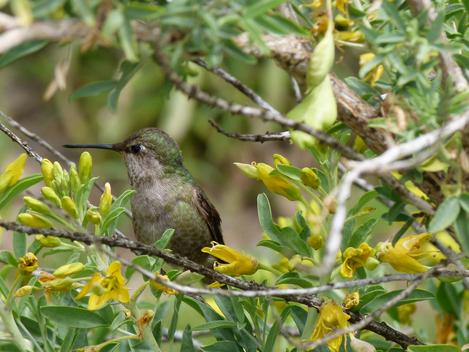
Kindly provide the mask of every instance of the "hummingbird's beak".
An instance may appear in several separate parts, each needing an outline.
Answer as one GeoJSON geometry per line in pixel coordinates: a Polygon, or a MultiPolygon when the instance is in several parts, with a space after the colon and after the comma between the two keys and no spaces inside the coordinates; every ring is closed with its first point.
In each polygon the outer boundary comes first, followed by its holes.
{"type": "Polygon", "coordinates": [[[78,148],[97,149],[105,149],[117,151],[120,151],[121,149],[118,144],[70,144],[66,144],[62,147],[69,148],[78,148]]]}

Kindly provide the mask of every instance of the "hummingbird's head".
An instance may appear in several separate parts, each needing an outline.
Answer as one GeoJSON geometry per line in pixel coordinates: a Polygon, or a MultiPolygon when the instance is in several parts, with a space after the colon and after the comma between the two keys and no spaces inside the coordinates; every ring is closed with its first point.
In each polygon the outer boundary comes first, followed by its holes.
{"type": "Polygon", "coordinates": [[[138,131],[121,143],[111,144],[91,144],[69,145],[64,145],[64,147],[71,148],[85,148],[108,149],[123,153],[131,181],[138,181],[138,179],[147,177],[149,172],[155,176],[162,173],[168,168],[177,168],[182,166],[182,154],[176,142],[165,132],[157,128],[146,128],[138,131]]]}

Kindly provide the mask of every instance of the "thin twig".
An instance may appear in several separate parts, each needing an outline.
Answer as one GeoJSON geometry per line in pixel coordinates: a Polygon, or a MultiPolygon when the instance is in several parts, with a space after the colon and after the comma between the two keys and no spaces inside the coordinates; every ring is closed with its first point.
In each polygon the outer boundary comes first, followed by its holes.
{"type": "Polygon", "coordinates": [[[220,134],[222,134],[227,137],[235,139],[242,141],[254,142],[258,142],[262,143],[270,141],[290,141],[290,132],[286,131],[275,133],[266,132],[265,134],[244,134],[229,132],[225,131],[222,127],[212,120],[209,120],[210,125],[217,130],[220,134]]]}
{"type": "Polygon", "coordinates": [[[27,142],[24,141],[15,134],[2,123],[0,121],[0,130],[9,137],[12,141],[16,143],[25,150],[26,153],[31,157],[36,160],[40,163],[42,161],[42,157],[37,153],[29,146],[27,142]]]}

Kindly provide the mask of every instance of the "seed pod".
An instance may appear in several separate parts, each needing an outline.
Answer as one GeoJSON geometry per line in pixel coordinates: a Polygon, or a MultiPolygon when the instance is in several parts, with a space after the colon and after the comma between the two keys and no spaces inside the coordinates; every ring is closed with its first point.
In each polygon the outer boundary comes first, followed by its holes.
{"type": "Polygon", "coordinates": [[[61,200],[60,199],[55,191],[50,187],[42,187],[41,192],[42,195],[47,199],[53,203],[58,207],[61,208],[62,206],[61,200]]]}
{"type": "Polygon", "coordinates": [[[54,178],[53,171],[53,166],[52,162],[47,159],[43,159],[41,162],[41,170],[45,184],[50,187],[54,178]]]}
{"type": "Polygon", "coordinates": [[[78,219],[79,215],[78,210],[74,201],[69,196],[65,196],[63,197],[62,198],[62,208],[73,218],[78,219]]]}
{"type": "Polygon", "coordinates": [[[85,183],[91,178],[92,166],[92,158],[90,154],[90,153],[85,151],[80,156],[78,168],[79,176],[81,183],[85,183]]]}
{"type": "Polygon", "coordinates": [[[326,78],[332,67],[334,62],[335,50],[334,40],[332,31],[333,27],[333,24],[329,23],[327,30],[324,36],[321,41],[317,44],[313,52],[310,57],[310,60],[307,72],[307,83],[308,89],[312,89],[322,83],[326,78]]]}
{"type": "Polygon", "coordinates": [[[17,218],[20,223],[27,226],[41,228],[48,228],[52,227],[52,223],[50,221],[43,217],[38,214],[22,213],[20,214],[19,214],[17,218]]]}
{"type": "Polygon", "coordinates": [[[33,210],[39,213],[48,214],[51,212],[49,207],[43,202],[39,200],[29,196],[25,196],[23,199],[25,204],[32,210],[33,210]]]}
{"type": "Polygon", "coordinates": [[[109,183],[105,183],[105,190],[102,195],[100,199],[99,207],[99,211],[102,216],[105,216],[109,211],[111,207],[112,203],[112,198],[111,187],[109,183]]]}

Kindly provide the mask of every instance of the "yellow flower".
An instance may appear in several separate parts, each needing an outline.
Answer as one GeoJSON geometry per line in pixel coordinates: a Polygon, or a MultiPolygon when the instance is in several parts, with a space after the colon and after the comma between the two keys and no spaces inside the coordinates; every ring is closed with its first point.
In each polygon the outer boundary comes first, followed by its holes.
{"type": "Polygon", "coordinates": [[[221,245],[213,241],[212,243],[212,247],[206,247],[202,248],[202,252],[207,253],[214,257],[223,261],[223,263],[215,262],[214,265],[214,270],[229,275],[235,276],[252,274],[257,271],[258,263],[256,259],[250,256],[243,254],[232,248],[225,245],[221,245]]]}
{"type": "Polygon", "coordinates": [[[106,215],[109,211],[111,207],[112,203],[112,197],[111,188],[110,184],[106,182],[105,185],[105,189],[100,199],[99,207],[99,211],[103,216],[106,215]]]}
{"type": "MultiPolygon", "coordinates": [[[[152,280],[150,282],[151,286],[157,290],[161,291],[168,295],[177,295],[178,292],[175,290],[156,281],[152,280]]],[[[170,281],[169,280],[167,276],[167,275],[156,274],[156,276],[162,280],[170,281]]]]}
{"type": "Polygon", "coordinates": [[[49,207],[43,202],[39,200],[29,196],[25,196],[23,199],[25,204],[26,205],[32,210],[36,211],[37,212],[45,214],[49,214],[51,212],[49,207]]]}
{"type": "Polygon", "coordinates": [[[390,242],[378,243],[377,248],[377,256],[380,261],[389,263],[396,271],[407,273],[417,273],[424,272],[429,268],[423,264],[434,264],[445,258],[429,241],[432,236],[428,232],[416,235],[410,235],[403,237],[393,246],[390,242]]]}
{"type": "Polygon", "coordinates": [[[314,189],[317,189],[320,183],[319,177],[318,177],[313,169],[306,167],[304,167],[301,171],[301,180],[303,184],[310,187],[314,189]]]}
{"type": "Polygon", "coordinates": [[[43,177],[44,182],[49,188],[52,184],[53,179],[54,180],[53,170],[53,166],[52,162],[47,159],[43,159],[41,162],[41,170],[43,177]]]}
{"type": "Polygon", "coordinates": [[[31,273],[37,269],[39,265],[37,257],[33,254],[33,253],[29,252],[23,256],[19,258],[18,265],[18,267],[22,273],[31,273]]]}
{"type": "Polygon", "coordinates": [[[69,264],[63,265],[56,269],[53,274],[55,276],[61,278],[80,272],[83,270],[85,266],[81,263],[79,262],[75,262],[69,264]]]}
{"type": "Polygon", "coordinates": [[[356,306],[360,303],[360,297],[359,292],[355,291],[356,292],[352,292],[346,295],[344,299],[343,305],[346,309],[350,309],[356,306]]]}
{"type": "Polygon", "coordinates": [[[318,250],[323,247],[324,241],[324,240],[322,236],[318,234],[311,234],[307,240],[307,242],[313,249],[318,250]]]}
{"type": "MultiPolygon", "coordinates": [[[[316,323],[314,330],[312,334],[311,339],[313,341],[317,340],[334,331],[334,330],[341,329],[347,327],[350,317],[348,314],[344,313],[341,307],[333,301],[331,301],[326,303],[321,307],[319,316],[316,323]]],[[[332,352],[338,352],[342,343],[343,336],[339,336],[329,341],[327,344],[329,348],[332,352]]]]}
{"type": "MultiPolygon", "coordinates": [[[[364,78],[365,81],[369,82],[371,86],[374,86],[378,80],[379,80],[382,75],[384,71],[384,67],[382,64],[378,64],[368,72],[364,78]]],[[[361,55],[360,54],[359,64],[361,68],[363,66],[375,58],[375,54],[371,53],[365,53],[361,55]]]]}
{"type": "Polygon", "coordinates": [[[359,43],[364,41],[364,35],[362,32],[358,31],[338,31],[334,33],[334,38],[337,40],[349,42],[357,42],[359,43]]]}
{"type": "Polygon", "coordinates": [[[398,320],[403,324],[407,325],[411,325],[411,318],[412,314],[416,311],[416,305],[413,303],[409,303],[411,304],[406,304],[398,306],[397,309],[398,320]]]}
{"type": "Polygon", "coordinates": [[[255,166],[257,170],[259,179],[263,182],[267,189],[272,192],[283,196],[290,200],[298,200],[302,197],[298,188],[298,187],[276,171],[271,166],[264,163],[256,163],[255,166]],[[275,171],[278,174],[274,174],[275,171]]]}
{"type": "Polygon", "coordinates": [[[253,164],[237,163],[235,162],[234,164],[247,176],[250,178],[256,179],[260,179],[258,177],[258,173],[254,162],[253,164]]]}
{"type": "Polygon", "coordinates": [[[121,263],[118,261],[113,261],[110,265],[107,271],[107,276],[103,277],[100,273],[95,273],[92,277],[82,289],[80,293],[76,297],[76,299],[80,299],[90,292],[91,292],[88,304],[88,310],[96,310],[102,308],[109,300],[116,300],[122,303],[128,303],[130,299],[128,289],[125,285],[125,281],[121,271],[121,263]]]}
{"type": "Polygon", "coordinates": [[[92,158],[90,154],[91,153],[84,151],[80,156],[78,167],[79,176],[80,180],[82,183],[86,183],[91,177],[92,167],[92,158]]]}
{"type": "Polygon", "coordinates": [[[275,167],[279,165],[290,165],[290,161],[285,157],[280,154],[273,154],[273,159],[274,165],[275,167]]]}
{"type": "Polygon", "coordinates": [[[72,198],[68,196],[64,196],[62,199],[62,206],[65,211],[73,218],[78,219],[79,215],[77,207],[75,203],[72,198]]]}
{"type": "Polygon", "coordinates": [[[16,184],[21,177],[23,173],[27,158],[27,154],[22,153],[19,157],[9,164],[6,167],[4,171],[0,176],[0,194],[4,191],[9,187],[11,187],[16,184]]]}
{"type": "Polygon", "coordinates": [[[348,278],[352,278],[356,270],[361,267],[365,266],[367,261],[373,254],[373,250],[367,243],[363,243],[357,248],[349,247],[343,252],[342,259],[342,264],[340,270],[341,276],[348,278]]]}
{"type": "Polygon", "coordinates": [[[19,288],[15,293],[15,297],[23,297],[30,294],[33,291],[34,287],[29,285],[27,285],[19,288]]]}
{"type": "Polygon", "coordinates": [[[53,203],[58,207],[61,208],[62,206],[61,200],[60,199],[55,191],[50,187],[42,187],[41,192],[44,197],[53,203]]]}
{"type": "Polygon", "coordinates": [[[93,208],[89,208],[87,211],[86,216],[87,220],[92,223],[96,225],[98,225],[101,223],[102,219],[101,214],[95,209],[97,208],[91,209],[93,208]]]}
{"type": "Polygon", "coordinates": [[[19,214],[17,218],[20,223],[27,226],[39,228],[47,228],[52,227],[52,223],[50,221],[43,217],[38,214],[22,213],[20,214],[19,214]]]}
{"type": "Polygon", "coordinates": [[[345,14],[347,13],[347,7],[349,0],[336,0],[336,8],[341,12],[345,14]]]}

